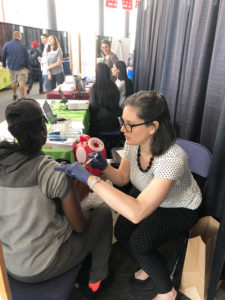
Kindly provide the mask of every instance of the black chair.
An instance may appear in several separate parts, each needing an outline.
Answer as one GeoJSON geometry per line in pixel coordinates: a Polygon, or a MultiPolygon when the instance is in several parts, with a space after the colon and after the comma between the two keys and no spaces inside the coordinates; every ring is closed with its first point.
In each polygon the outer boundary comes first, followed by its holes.
{"type": "Polygon", "coordinates": [[[111,158],[111,149],[124,146],[124,143],[125,139],[120,127],[111,130],[103,131],[99,131],[98,134],[98,138],[100,138],[103,142],[105,146],[107,154],[107,158],[111,158]]]}

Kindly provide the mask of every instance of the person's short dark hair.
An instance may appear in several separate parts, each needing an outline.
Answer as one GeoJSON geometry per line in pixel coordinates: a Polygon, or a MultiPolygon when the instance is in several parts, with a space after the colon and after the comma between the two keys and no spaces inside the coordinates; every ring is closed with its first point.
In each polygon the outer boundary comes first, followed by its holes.
{"type": "Polygon", "coordinates": [[[42,33],[41,36],[43,36],[47,38],[49,37],[49,35],[44,33],[42,33]]]}
{"type": "Polygon", "coordinates": [[[144,120],[145,122],[149,121],[149,127],[153,121],[159,121],[159,126],[153,137],[151,141],[151,151],[153,156],[158,156],[164,153],[171,145],[175,143],[175,131],[170,119],[170,116],[168,106],[166,100],[164,96],[154,91],[140,91],[128,97],[125,101],[124,106],[131,106],[137,109],[137,114],[139,118],[144,120]]]}
{"type": "Polygon", "coordinates": [[[108,40],[104,39],[101,41],[101,45],[104,44],[106,44],[110,46],[111,48],[111,42],[108,40]]]}
{"type": "Polygon", "coordinates": [[[9,104],[6,108],[5,113],[5,117],[8,124],[8,128],[12,135],[17,139],[18,143],[15,148],[19,152],[30,154],[34,154],[40,151],[42,145],[46,142],[47,132],[45,122],[45,117],[43,112],[38,102],[33,99],[21,99],[9,104]]]}

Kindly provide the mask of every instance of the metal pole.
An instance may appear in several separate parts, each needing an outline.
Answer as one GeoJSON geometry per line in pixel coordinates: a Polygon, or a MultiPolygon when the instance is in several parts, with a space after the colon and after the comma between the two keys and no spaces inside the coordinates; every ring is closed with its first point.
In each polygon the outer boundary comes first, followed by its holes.
{"type": "Polygon", "coordinates": [[[125,13],[125,33],[124,34],[126,35],[123,35],[127,38],[129,38],[129,18],[130,14],[129,10],[126,10],[125,13]]]}
{"type": "Polygon", "coordinates": [[[55,30],[57,30],[57,24],[56,15],[55,0],[47,0],[47,5],[48,21],[48,29],[55,30]]]}
{"type": "Polygon", "coordinates": [[[99,0],[99,32],[98,34],[102,36],[104,36],[104,0],[99,0]]]}

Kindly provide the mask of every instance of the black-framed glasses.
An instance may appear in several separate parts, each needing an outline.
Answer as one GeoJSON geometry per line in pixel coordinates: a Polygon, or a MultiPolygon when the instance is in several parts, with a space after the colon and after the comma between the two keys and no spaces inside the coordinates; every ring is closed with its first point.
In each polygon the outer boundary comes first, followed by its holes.
{"type": "Polygon", "coordinates": [[[119,123],[122,129],[123,125],[124,126],[126,131],[130,133],[132,132],[133,127],[135,127],[148,124],[153,123],[150,121],[146,121],[142,123],[136,124],[129,124],[125,122],[124,121],[122,118],[123,117],[118,117],[119,123]]]}

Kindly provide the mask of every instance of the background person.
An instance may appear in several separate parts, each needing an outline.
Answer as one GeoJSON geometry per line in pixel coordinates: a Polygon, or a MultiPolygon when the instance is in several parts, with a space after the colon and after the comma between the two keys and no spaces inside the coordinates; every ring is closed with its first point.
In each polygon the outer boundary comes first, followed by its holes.
{"type": "Polygon", "coordinates": [[[21,43],[22,37],[19,31],[14,31],[13,35],[13,39],[10,41],[5,43],[2,50],[2,59],[3,69],[7,68],[6,67],[6,60],[7,62],[8,68],[10,72],[10,76],[11,84],[13,92],[13,100],[16,100],[18,97],[16,93],[18,84],[19,84],[19,87],[20,97],[24,99],[25,87],[28,78],[29,60],[29,58],[27,50],[24,44],[21,43]]]}
{"type": "Polygon", "coordinates": [[[48,80],[47,64],[46,59],[48,43],[48,35],[46,34],[41,34],[41,42],[44,47],[43,50],[41,60],[39,57],[39,61],[41,64],[42,78],[43,76],[45,91],[46,89],[46,84],[48,80]]]}
{"type": "Polygon", "coordinates": [[[123,186],[130,181],[140,192],[136,198],[126,194],[98,178],[92,175],[77,162],[73,164],[57,168],[57,170],[63,170],[71,176],[83,181],[110,206],[120,214],[115,227],[115,235],[121,244],[130,250],[141,269],[134,274],[133,281],[143,281],[151,277],[155,285],[156,293],[154,300],[174,300],[178,298],[170,277],[170,273],[163,259],[157,249],[161,245],[190,229],[198,219],[198,209],[201,203],[201,192],[191,173],[188,163],[188,157],[181,147],[175,144],[174,130],[171,123],[167,103],[163,96],[153,91],[142,91],[131,96],[126,99],[121,121],[121,130],[124,134],[126,139],[124,153],[119,169],[115,169],[107,163],[103,156],[99,153],[97,158],[91,162],[91,167],[100,169],[109,180],[118,186],[123,186]]]}
{"type": "Polygon", "coordinates": [[[112,70],[112,74],[116,80],[115,82],[120,92],[120,107],[124,102],[125,98],[133,94],[133,86],[132,81],[128,78],[126,65],[124,61],[116,61],[118,62],[114,63],[112,70]]]}
{"type": "Polygon", "coordinates": [[[7,269],[11,276],[22,282],[38,282],[50,279],[62,274],[78,264],[91,252],[92,258],[92,263],[90,271],[90,287],[85,290],[87,296],[91,298],[99,293],[106,282],[105,278],[109,275],[108,260],[110,254],[112,238],[112,218],[110,209],[104,203],[91,211],[82,212],[74,183],[69,176],[63,173],[55,173],[54,168],[60,165],[52,158],[44,154],[41,150],[42,145],[46,143],[47,133],[44,115],[39,104],[34,99],[22,99],[14,102],[6,107],[5,116],[11,134],[17,139],[18,143],[11,143],[4,141],[0,143],[0,235],[7,269]],[[64,214],[58,213],[56,207],[56,199],[60,199],[64,214]],[[92,292],[93,286],[96,293],[92,292]]]}
{"type": "Polygon", "coordinates": [[[122,111],[119,105],[120,94],[118,89],[111,77],[111,72],[109,68],[106,64],[102,63],[98,63],[96,67],[96,78],[94,83],[90,90],[90,128],[89,132],[91,137],[99,137],[99,132],[104,131],[111,130],[119,127],[118,116],[121,116],[122,111]]]}
{"type": "Polygon", "coordinates": [[[48,75],[48,79],[46,83],[46,91],[49,92],[57,87],[56,86],[56,82],[58,85],[63,83],[65,78],[63,67],[62,63],[63,53],[57,39],[54,35],[50,35],[52,36],[49,36],[48,41],[49,44],[47,48],[46,59],[47,69],[48,75]]]}
{"type": "Polygon", "coordinates": [[[39,94],[43,94],[45,93],[43,90],[43,81],[42,76],[41,67],[40,63],[42,54],[40,50],[38,48],[38,43],[37,41],[33,41],[31,45],[31,49],[28,51],[29,55],[29,59],[30,69],[28,85],[27,94],[29,94],[31,89],[32,89],[33,84],[37,78],[39,81],[39,94]]]}
{"type": "Polygon", "coordinates": [[[111,70],[111,67],[112,69],[114,63],[119,60],[115,53],[114,54],[111,50],[111,43],[107,40],[105,39],[101,41],[101,48],[104,58],[104,63],[108,65],[110,70],[111,70]]]}

